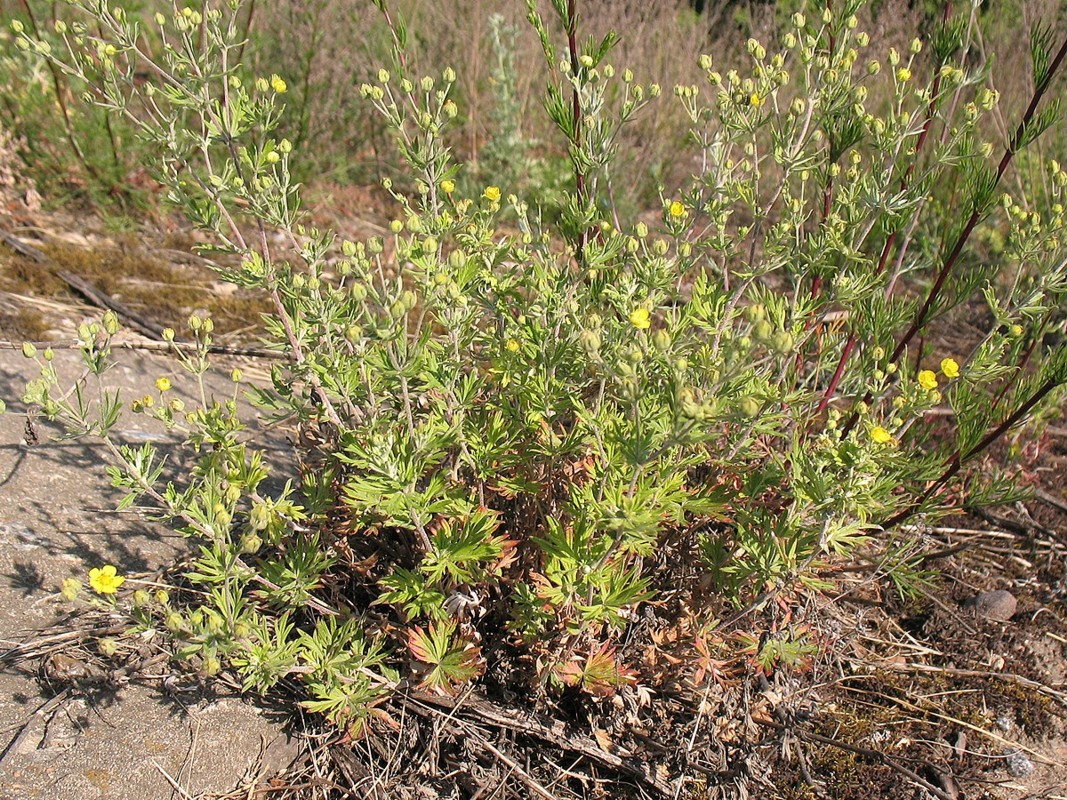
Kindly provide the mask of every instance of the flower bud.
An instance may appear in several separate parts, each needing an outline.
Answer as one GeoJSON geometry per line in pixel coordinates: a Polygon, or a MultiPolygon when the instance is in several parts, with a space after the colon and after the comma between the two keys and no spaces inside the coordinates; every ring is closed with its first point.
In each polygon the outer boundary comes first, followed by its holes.
{"type": "Polygon", "coordinates": [[[761,409],[761,404],[755,397],[748,397],[741,401],[739,408],[746,417],[752,418],[758,415],[761,409]]]}
{"type": "Polygon", "coordinates": [[[579,341],[588,354],[592,355],[599,351],[602,344],[601,337],[595,330],[585,329],[579,335],[579,341]]]}
{"type": "Polygon", "coordinates": [[[772,324],[765,319],[761,319],[752,326],[752,334],[756,340],[765,343],[769,342],[774,334],[774,328],[772,324]]]}

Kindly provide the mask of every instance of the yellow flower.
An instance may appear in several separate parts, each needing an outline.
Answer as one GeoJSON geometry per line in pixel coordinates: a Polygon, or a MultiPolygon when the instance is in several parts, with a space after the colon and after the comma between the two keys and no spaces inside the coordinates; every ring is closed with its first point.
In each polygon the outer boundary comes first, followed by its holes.
{"type": "Polygon", "coordinates": [[[904,67],[900,67],[897,72],[897,79],[902,83],[909,81],[912,75],[910,69],[904,67]]]}
{"type": "Polygon", "coordinates": [[[89,583],[92,589],[100,594],[112,594],[116,592],[121,585],[125,582],[125,578],[117,575],[117,571],[115,567],[111,565],[105,565],[104,567],[91,569],[89,573],[89,583]]]}
{"type": "Polygon", "coordinates": [[[921,370],[917,377],[919,383],[925,390],[933,390],[937,388],[938,382],[935,373],[931,370],[921,370]]]}
{"type": "Polygon", "coordinates": [[[763,99],[756,93],[752,93],[749,98],[749,102],[750,106],[756,108],[760,107],[763,103],[763,99]]]}
{"type": "Polygon", "coordinates": [[[276,94],[284,94],[287,90],[287,85],[284,79],[282,79],[278,74],[272,74],[270,81],[270,85],[276,94]]]}
{"type": "Polygon", "coordinates": [[[632,312],[629,317],[630,322],[638,329],[643,330],[648,329],[651,325],[650,312],[645,308],[639,307],[632,312]]]}
{"type": "Polygon", "coordinates": [[[686,217],[688,213],[684,205],[679,201],[673,201],[669,207],[669,213],[672,218],[677,219],[681,219],[686,217]]]}
{"type": "Polygon", "coordinates": [[[942,360],[940,365],[942,373],[948,378],[957,378],[960,374],[959,365],[953,358],[946,358],[942,360]]]}
{"type": "Polygon", "coordinates": [[[501,190],[496,186],[488,186],[484,192],[484,197],[491,202],[498,202],[501,197],[501,190]]]}
{"type": "Polygon", "coordinates": [[[883,426],[877,426],[870,429],[869,434],[873,441],[878,444],[887,444],[893,442],[893,437],[883,426]]]}
{"type": "Polygon", "coordinates": [[[165,376],[162,376],[156,380],[155,384],[157,388],[160,392],[167,392],[172,388],[172,384],[170,378],[165,376]]]}
{"type": "Polygon", "coordinates": [[[507,340],[506,345],[505,344],[507,350],[512,353],[517,353],[520,349],[520,343],[516,339],[512,338],[507,340]]]}
{"type": "Polygon", "coordinates": [[[455,191],[456,187],[454,181],[447,179],[441,182],[441,187],[442,191],[446,194],[450,194],[455,191]]]}

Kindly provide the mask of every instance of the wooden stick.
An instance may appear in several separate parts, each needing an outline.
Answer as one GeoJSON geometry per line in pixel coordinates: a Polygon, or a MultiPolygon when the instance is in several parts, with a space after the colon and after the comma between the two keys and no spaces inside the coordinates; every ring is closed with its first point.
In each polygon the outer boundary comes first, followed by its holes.
{"type": "Polygon", "coordinates": [[[95,305],[111,310],[131,328],[153,340],[162,341],[161,327],[108,295],[83,279],[64,270],[57,270],[55,274],[76,292],[95,305]]]}
{"type": "Polygon", "coordinates": [[[36,248],[23,242],[16,237],[0,229],[0,240],[6,244],[13,250],[23,256],[40,263],[45,263],[48,259],[44,253],[36,248]]]}

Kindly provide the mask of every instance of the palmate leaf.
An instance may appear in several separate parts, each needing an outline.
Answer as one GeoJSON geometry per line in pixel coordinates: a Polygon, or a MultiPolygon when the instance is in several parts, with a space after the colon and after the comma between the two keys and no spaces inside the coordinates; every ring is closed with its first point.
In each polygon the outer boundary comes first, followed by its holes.
{"type": "Polygon", "coordinates": [[[397,567],[391,575],[381,580],[381,584],[388,590],[381,595],[376,603],[400,605],[408,618],[424,616],[434,620],[442,620],[448,617],[445,607],[446,595],[434,586],[429,585],[424,575],[419,572],[397,567]]]}
{"type": "Polygon", "coordinates": [[[445,520],[431,539],[432,548],[421,563],[420,568],[430,581],[436,584],[450,586],[477,582],[485,578],[487,570],[504,555],[505,548],[513,548],[516,543],[494,534],[500,520],[495,513],[480,508],[463,521],[445,520]]]}
{"type": "Polygon", "coordinates": [[[615,648],[609,644],[605,643],[598,648],[594,644],[587,657],[573,659],[557,668],[556,675],[566,685],[579,687],[594,696],[607,697],[613,696],[620,687],[635,684],[639,673],[617,661],[615,648]]]}
{"type": "Polygon", "coordinates": [[[416,660],[423,675],[420,685],[424,688],[444,694],[454,694],[459,687],[479,676],[486,665],[481,658],[481,650],[470,641],[456,634],[456,625],[452,620],[431,625],[428,631],[418,626],[408,633],[408,649],[416,660]]]}

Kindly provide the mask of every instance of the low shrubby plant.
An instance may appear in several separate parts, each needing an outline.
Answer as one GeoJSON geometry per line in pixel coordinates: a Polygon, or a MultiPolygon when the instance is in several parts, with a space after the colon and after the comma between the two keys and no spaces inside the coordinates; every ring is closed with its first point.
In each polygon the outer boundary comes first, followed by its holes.
{"type": "Polygon", "coordinates": [[[691,122],[693,174],[682,189],[663,196],[657,224],[633,221],[618,210],[609,187],[626,125],[662,92],[611,61],[615,38],[583,39],[574,0],[529,5],[529,20],[553,74],[544,105],[567,152],[570,179],[552,220],[500,181],[465,192],[464,170],[444,143],[456,111],[453,68],[419,76],[408,71],[409,33],[384,0],[374,0],[393,39],[393,59],[360,92],[393,131],[413,193],[391,190],[401,211],[386,236],[353,241],[342,233],[304,228],[291,166],[302,153],[274,132],[290,89],[284,74],[239,77],[243,14],[238,2],[183,6],[145,19],[101,0],[80,0],[84,18],[63,30],[61,48],[18,28],[20,46],[91,89],[94,101],[138,129],[169,199],[235,261],[224,277],[270,296],[269,342],[289,357],[264,388],[233,381],[269,413],[292,420],[302,431],[299,475],[279,492],[269,492],[267,458],[243,439],[235,396],[213,397],[207,390],[212,321],[193,317],[187,346],[168,333],[183,370],[130,403],[106,387],[114,317],[79,331],[87,375],[71,388],[60,387],[48,352],[26,349],[43,369],[25,398],[74,433],[103,437],[114,457],[113,483],[188,535],[197,556],[168,592],[129,591],[112,569],[89,578],[97,600],[128,613],[134,631],[171,640],[177,656],[205,675],[231,670],[249,691],[269,692],[283,677],[301,682],[307,706],[357,735],[399,685],[451,694],[475,683],[541,692],[647,696],[665,667],[626,639],[642,619],[658,616],[682,632],[683,670],[696,681],[715,679],[715,665],[743,658],[765,670],[808,664],[817,643],[804,621],[786,612],[801,597],[833,589],[836,565],[862,563],[906,598],[931,582],[913,520],[1018,496],[1019,481],[991,464],[1001,439],[1062,394],[1067,377],[1062,311],[1067,278],[1061,211],[1067,175],[1057,163],[1045,164],[1052,215],[1038,217],[1003,177],[1061,112],[1052,88],[1067,46],[1039,27],[1031,36],[1034,93],[1004,142],[987,142],[980,122],[999,103],[985,64],[966,59],[970,10],[946,15],[928,41],[880,54],[858,27],[859,0],[797,12],[778,42],[748,41],[748,68],[720,73],[711,55],[700,60],[705,82],[672,90],[691,122]],[[111,436],[122,413],[146,413],[185,435],[196,466],[169,482],[155,446],[128,447],[111,436]],[[995,227],[1004,242],[996,262],[979,257],[973,236],[980,223],[995,227]],[[946,207],[927,199],[947,181],[957,188],[946,207]],[[143,47],[148,30],[168,43],[155,57],[143,47]],[[971,336],[938,336],[967,316],[971,336]],[[176,399],[179,384],[199,400],[176,399]]]}

